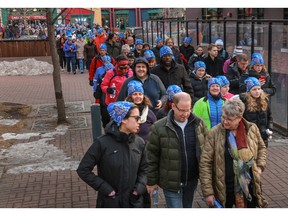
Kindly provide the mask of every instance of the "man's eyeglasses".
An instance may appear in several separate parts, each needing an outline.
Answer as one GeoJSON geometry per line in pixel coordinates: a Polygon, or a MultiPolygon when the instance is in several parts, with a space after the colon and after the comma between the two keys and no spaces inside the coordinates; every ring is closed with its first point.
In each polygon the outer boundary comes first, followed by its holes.
{"type": "Polygon", "coordinates": [[[127,54],[128,59],[129,58],[133,58],[134,57],[134,53],[131,53],[131,52],[127,54]]]}
{"type": "Polygon", "coordinates": [[[125,66],[119,66],[119,69],[121,70],[125,70],[130,66],[127,65],[125,66]]]}
{"type": "Polygon", "coordinates": [[[138,122],[141,118],[141,116],[128,116],[133,118],[138,122]]]}
{"type": "Polygon", "coordinates": [[[175,106],[179,112],[186,113],[192,112],[191,111],[191,109],[187,110],[181,109],[180,110],[176,104],[175,105],[175,106]]]}

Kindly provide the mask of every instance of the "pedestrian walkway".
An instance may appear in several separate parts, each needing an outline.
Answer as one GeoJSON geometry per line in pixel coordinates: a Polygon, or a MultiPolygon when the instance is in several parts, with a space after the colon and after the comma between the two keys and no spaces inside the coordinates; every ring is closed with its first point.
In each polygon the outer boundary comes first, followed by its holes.
{"type": "MultiPolygon", "coordinates": [[[[11,173],[15,166],[25,165],[29,165],[29,160],[33,156],[32,152],[26,157],[27,161],[20,164],[13,163],[8,160],[0,160],[0,208],[93,208],[96,204],[96,192],[80,179],[75,171],[75,167],[74,162],[79,162],[92,142],[91,121],[91,115],[87,106],[91,105],[94,100],[91,86],[89,86],[87,73],[74,75],[62,72],[61,75],[63,95],[66,103],[81,103],[85,104],[86,108],[82,110],[72,111],[66,115],[70,117],[81,116],[87,119],[85,127],[75,128],[71,128],[61,134],[55,135],[52,138],[43,138],[44,135],[48,137],[46,130],[40,135],[21,140],[16,140],[14,145],[22,143],[32,143],[44,139],[46,145],[54,149],[57,154],[65,155],[65,159],[62,163],[66,163],[71,162],[71,168],[63,170],[57,169],[54,163],[45,164],[50,166],[51,171],[45,171],[31,172],[34,170],[29,170],[23,173],[11,173]]],[[[50,106],[55,103],[55,96],[52,75],[43,75],[39,76],[11,76],[1,77],[0,82],[0,101],[5,102],[20,103],[32,105],[35,107],[42,105],[50,106]]],[[[267,153],[268,163],[262,179],[264,195],[269,202],[271,208],[288,208],[288,171],[287,167],[288,161],[288,140],[280,137],[274,137],[270,144],[267,153]]],[[[31,115],[23,132],[36,132],[31,130],[34,121],[48,116],[35,115],[31,115]]],[[[197,208],[206,208],[197,191],[194,205],[197,208]]],[[[161,208],[165,207],[165,201],[162,193],[160,193],[160,202],[157,207],[161,208]]],[[[41,162],[33,161],[35,167],[43,170],[42,166],[45,162],[41,162]]],[[[201,192],[199,186],[198,191],[201,192]]]]}

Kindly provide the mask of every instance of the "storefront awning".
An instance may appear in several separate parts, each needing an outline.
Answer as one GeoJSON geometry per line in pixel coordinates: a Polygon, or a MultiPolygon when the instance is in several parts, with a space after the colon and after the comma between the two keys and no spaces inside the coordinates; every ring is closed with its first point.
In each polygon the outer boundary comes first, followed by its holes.
{"type": "Polygon", "coordinates": [[[115,14],[118,15],[128,15],[129,14],[129,10],[115,10],[115,14]]]}

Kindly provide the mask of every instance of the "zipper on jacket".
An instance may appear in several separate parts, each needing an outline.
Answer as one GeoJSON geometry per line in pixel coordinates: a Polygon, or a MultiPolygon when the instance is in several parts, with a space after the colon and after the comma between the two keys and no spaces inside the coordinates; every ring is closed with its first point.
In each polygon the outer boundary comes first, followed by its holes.
{"type": "MultiPolygon", "coordinates": [[[[185,184],[183,185],[186,185],[188,180],[188,160],[186,146],[186,140],[185,133],[186,132],[182,131],[183,137],[184,150],[186,163],[186,169],[185,184]]],[[[184,129],[185,131],[185,128],[184,129]]]]}

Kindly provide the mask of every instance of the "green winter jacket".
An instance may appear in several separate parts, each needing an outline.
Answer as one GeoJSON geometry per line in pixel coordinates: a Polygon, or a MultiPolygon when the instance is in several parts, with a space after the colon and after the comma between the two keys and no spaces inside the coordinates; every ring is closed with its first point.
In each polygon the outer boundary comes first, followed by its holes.
{"type": "MultiPolygon", "coordinates": [[[[209,102],[207,97],[203,97],[200,99],[194,104],[193,109],[193,113],[197,116],[201,118],[204,122],[208,130],[212,129],[211,128],[210,115],[210,109],[209,102]]],[[[225,101],[223,100],[223,105],[225,101]]]]}
{"type": "MultiPolygon", "coordinates": [[[[170,191],[177,192],[180,190],[181,166],[181,156],[179,140],[177,133],[171,120],[173,114],[173,110],[169,110],[168,116],[156,122],[151,126],[146,146],[148,161],[148,178],[147,185],[151,186],[156,184],[160,186],[162,189],[170,191]]],[[[199,164],[199,162],[201,151],[205,141],[205,137],[208,131],[203,121],[199,118],[191,113],[194,116],[192,121],[195,125],[196,145],[196,156],[199,164]]]]}

